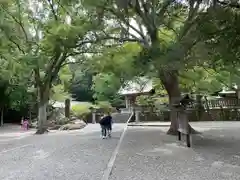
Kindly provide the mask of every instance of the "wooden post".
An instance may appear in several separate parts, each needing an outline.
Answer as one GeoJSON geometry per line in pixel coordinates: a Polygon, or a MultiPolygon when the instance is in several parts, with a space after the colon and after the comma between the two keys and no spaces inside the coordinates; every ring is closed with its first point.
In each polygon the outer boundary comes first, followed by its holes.
{"type": "Polygon", "coordinates": [[[92,123],[95,124],[96,124],[96,112],[93,111],[92,114],[92,123]]]}
{"type": "Polygon", "coordinates": [[[178,140],[181,141],[181,131],[179,129],[179,125],[180,127],[179,122],[180,124],[179,119],[179,112],[177,112],[177,116],[178,124],[178,140]]]}
{"type": "Polygon", "coordinates": [[[126,109],[129,109],[129,100],[127,96],[125,96],[125,105],[126,109]]]}
{"type": "Polygon", "coordinates": [[[240,89],[238,88],[236,92],[237,95],[237,99],[240,99],[240,89]]]}
{"type": "Polygon", "coordinates": [[[140,120],[139,121],[140,117],[140,112],[139,111],[135,111],[135,117],[136,115],[135,120],[135,122],[139,122],[140,120]]]}
{"type": "Polygon", "coordinates": [[[66,118],[70,118],[70,99],[66,99],[65,102],[65,116],[66,118]]]}
{"type": "Polygon", "coordinates": [[[190,139],[190,135],[189,132],[186,136],[186,139],[187,147],[191,147],[190,139]]]}
{"type": "Polygon", "coordinates": [[[181,141],[181,133],[182,132],[178,131],[178,140],[181,141]]]}
{"type": "Polygon", "coordinates": [[[203,106],[202,105],[201,98],[202,100],[202,95],[198,94],[196,96],[197,109],[196,113],[197,117],[197,121],[200,121],[201,119],[202,114],[204,110],[203,106]]]}

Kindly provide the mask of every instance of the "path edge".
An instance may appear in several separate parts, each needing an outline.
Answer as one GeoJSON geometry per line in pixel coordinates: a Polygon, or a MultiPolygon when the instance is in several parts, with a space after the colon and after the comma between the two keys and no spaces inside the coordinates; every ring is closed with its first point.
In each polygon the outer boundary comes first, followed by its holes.
{"type": "Polygon", "coordinates": [[[103,178],[102,176],[101,180],[109,180],[109,178],[111,175],[115,161],[119,151],[121,145],[125,135],[126,131],[128,128],[129,121],[130,121],[133,115],[133,112],[128,119],[124,127],[123,132],[122,132],[119,140],[115,149],[112,154],[110,159],[105,170],[104,169],[103,178]]]}

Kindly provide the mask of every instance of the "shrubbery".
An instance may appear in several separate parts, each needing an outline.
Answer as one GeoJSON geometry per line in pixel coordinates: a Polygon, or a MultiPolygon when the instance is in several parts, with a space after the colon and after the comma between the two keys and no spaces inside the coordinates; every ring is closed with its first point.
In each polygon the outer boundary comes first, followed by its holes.
{"type": "Polygon", "coordinates": [[[99,101],[96,106],[95,108],[100,109],[104,112],[102,113],[106,113],[111,112],[113,111],[113,107],[111,105],[108,101],[99,101]]]}
{"type": "Polygon", "coordinates": [[[85,103],[73,105],[71,108],[71,111],[73,115],[74,116],[80,119],[85,120],[90,113],[91,115],[91,109],[93,108],[100,111],[102,113],[114,112],[115,108],[113,108],[109,102],[105,101],[100,101],[95,105],[94,105],[90,103],[85,103]]]}
{"type": "Polygon", "coordinates": [[[71,111],[73,115],[80,119],[86,119],[87,115],[91,113],[91,108],[93,105],[89,103],[84,103],[82,104],[78,104],[74,105],[71,107],[71,111]]]}

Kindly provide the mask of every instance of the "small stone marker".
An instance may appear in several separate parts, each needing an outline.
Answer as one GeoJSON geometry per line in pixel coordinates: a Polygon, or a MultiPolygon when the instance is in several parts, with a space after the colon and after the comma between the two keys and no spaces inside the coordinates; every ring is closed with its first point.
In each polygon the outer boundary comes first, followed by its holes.
{"type": "Polygon", "coordinates": [[[71,107],[70,103],[70,99],[66,99],[65,102],[65,116],[66,118],[70,118],[70,105],[71,107]]]}

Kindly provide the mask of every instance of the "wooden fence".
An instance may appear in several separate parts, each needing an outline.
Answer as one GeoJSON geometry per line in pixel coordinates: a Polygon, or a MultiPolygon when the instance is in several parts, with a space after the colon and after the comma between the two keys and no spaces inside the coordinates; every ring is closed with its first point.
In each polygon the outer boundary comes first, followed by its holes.
{"type": "MultiPolygon", "coordinates": [[[[240,119],[240,100],[238,99],[224,99],[223,97],[223,99],[204,101],[199,105],[199,104],[195,102],[191,104],[187,107],[189,121],[239,121],[240,119]]],[[[152,107],[143,106],[136,108],[141,112],[140,115],[140,121],[169,121],[170,119],[170,110],[166,108],[164,109],[159,109],[155,107],[152,107]]]]}

